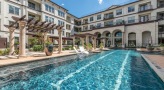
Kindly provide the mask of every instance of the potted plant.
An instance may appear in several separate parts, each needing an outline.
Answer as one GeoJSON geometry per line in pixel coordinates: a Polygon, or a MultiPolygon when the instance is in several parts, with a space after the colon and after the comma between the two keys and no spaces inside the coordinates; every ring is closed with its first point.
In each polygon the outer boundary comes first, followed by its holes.
{"type": "Polygon", "coordinates": [[[104,46],[103,47],[103,43],[100,43],[100,50],[103,50],[104,46]]]}
{"type": "Polygon", "coordinates": [[[92,51],[92,45],[93,44],[89,43],[87,45],[88,50],[91,51],[92,51]]]}
{"type": "Polygon", "coordinates": [[[148,51],[153,51],[154,49],[154,47],[150,44],[149,43],[147,47],[146,47],[148,51]]]}
{"type": "Polygon", "coordinates": [[[164,44],[160,44],[160,49],[162,54],[164,54],[164,44]]]}
{"type": "Polygon", "coordinates": [[[162,50],[163,52],[164,48],[164,44],[161,43],[160,46],[160,50],[162,50]]]}

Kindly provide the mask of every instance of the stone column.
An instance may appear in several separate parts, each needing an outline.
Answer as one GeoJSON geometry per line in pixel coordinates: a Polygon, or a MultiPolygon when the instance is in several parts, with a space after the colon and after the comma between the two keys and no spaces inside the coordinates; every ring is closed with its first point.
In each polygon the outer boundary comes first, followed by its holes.
{"type": "Polygon", "coordinates": [[[73,41],[72,44],[73,42],[73,47],[75,47],[75,37],[73,37],[73,41]]]}
{"type": "Polygon", "coordinates": [[[19,57],[25,57],[26,55],[25,50],[26,52],[26,41],[25,43],[26,38],[25,40],[26,34],[26,27],[25,29],[26,25],[26,21],[19,21],[19,26],[20,34],[19,38],[20,36],[19,43],[19,57]]]}
{"type": "Polygon", "coordinates": [[[44,38],[44,47],[47,40],[47,32],[45,32],[44,34],[43,32],[44,38]]]}
{"type": "Polygon", "coordinates": [[[105,39],[104,37],[102,40],[103,46],[105,49],[105,43],[106,45],[105,39]]]}
{"type": "Polygon", "coordinates": [[[59,48],[58,46],[59,53],[58,51],[59,55],[62,51],[62,46],[63,48],[62,43],[62,29],[56,29],[58,30],[59,40],[59,48]]]}
{"type": "Polygon", "coordinates": [[[86,35],[86,40],[85,38],[86,44],[86,49],[89,50],[88,46],[89,42],[89,37],[90,36],[86,35]]]}
{"type": "Polygon", "coordinates": [[[15,28],[11,27],[9,29],[10,36],[9,40],[10,38],[9,42],[10,40],[10,50],[9,55],[12,55],[13,54],[15,49],[14,46],[15,39],[14,36],[14,32],[15,28]]]}
{"type": "Polygon", "coordinates": [[[84,47],[84,39],[82,38],[80,38],[82,46],[84,47]]]}
{"type": "Polygon", "coordinates": [[[94,47],[93,45],[94,49],[96,49],[97,45],[96,47],[96,37],[94,35],[94,47]]]}
{"type": "Polygon", "coordinates": [[[124,32],[122,32],[122,48],[125,48],[125,46],[124,39],[125,41],[124,36],[124,32]]]}

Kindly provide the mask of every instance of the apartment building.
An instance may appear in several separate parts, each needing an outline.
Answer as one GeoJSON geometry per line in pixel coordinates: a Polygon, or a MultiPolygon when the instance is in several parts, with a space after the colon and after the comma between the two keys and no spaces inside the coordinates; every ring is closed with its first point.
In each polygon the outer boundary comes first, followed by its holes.
{"type": "MultiPolygon", "coordinates": [[[[64,26],[63,35],[63,39],[67,41],[66,44],[71,43],[70,38],[71,40],[70,35],[75,34],[84,34],[89,33],[97,36],[97,45],[98,47],[100,43],[105,43],[103,44],[107,47],[144,47],[149,44],[152,43],[153,45],[157,45],[160,43],[164,43],[164,0],[140,0],[130,3],[123,5],[114,5],[105,10],[79,18],[69,13],[68,10],[58,5],[50,0],[0,0],[0,40],[3,44],[0,45],[0,47],[5,47],[6,45],[6,40],[8,41],[9,36],[9,32],[7,28],[3,25],[8,25],[12,23],[13,21],[11,17],[13,16],[20,17],[24,15],[27,15],[26,19],[34,18],[38,20],[43,21],[52,22],[56,24],[62,25],[64,26]]],[[[57,44],[58,34],[57,30],[53,30],[48,33],[50,39],[55,43],[53,44],[57,44]]],[[[32,37],[35,34],[32,32],[27,32],[26,39],[27,44],[28,42],[28,38],[32,37]]],[[[19,37],[19,30],[15,30],[15,37],[18,41],[19,37]]],[[[93,37],[89,37],[90,43],[92,38],[93,37]]]]}
{"type": "MultiPolygon", "coordinates": [[[[105,43],[105,46],[108,47],[144,47],[149,44],[152,43],[153,45],[157,45],[160,43],[164,43],[164,0],[139,0],[134,2],[123,5],[114,5],[103,11],[88,15],[81,18],[80,17],[81,29],[81,33],[83,34],[88,33],[92,34],[97,35],[97,47],[101,42],[105,43]]],[[[91,36],[90,38],[90,43],[91,41],[91,36]]]]}
{"type": "MultiPolygon", "coordinates": [[[[37,20],[42,21],[51,22],[58,25],[62,25],[64,26],[63,35],[63,40],[65,40],[67,45],[71,43],[70,38],[71,33],[73,33],[74,23],[74,19],[78,19],[77,18],[69,13],[68,14],[68,10],[58,5],[50,0],[0,0],[0,41],[2,41],[1,45],[0,46],[2,48],[6,47],[6,45],[9,39],[9,33],[8,29],[3,25],[8,25],[12,23],[13,23],[13,21],[12,16],[21,17],[24,15],[26,15],[26,19],[34,18],[37,20]]],[[[59,42],[57,42],[58,36],[58,32],[57,30],[53,30],[49,32],[48,35],[52,41],[56,44],[59,42]]],[[[26,36],[27,38],[26,43],[28,43],[28,38],[33,37],[35,34],[32,32],[26,32],[27,35],[26,36]]],[[[15,38],[17,42],[19,39],[19,30],[15,30],[15,38]]]]}

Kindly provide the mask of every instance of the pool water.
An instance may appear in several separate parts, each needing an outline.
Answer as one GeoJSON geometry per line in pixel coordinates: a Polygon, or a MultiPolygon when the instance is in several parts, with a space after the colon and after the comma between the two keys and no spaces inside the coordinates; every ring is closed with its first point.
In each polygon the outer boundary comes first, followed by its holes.
{"type": "MultiPolygon", "coordinates": [[[[44,73],[39,73],[36,71],[32,71],[36,74],[34,75],[28,75],[28,73],[27,73],[23,76],[31,76],[25,79],[14,79],[10,81],[5,83],[1,88],[0,86],[0,90],[164,90],[164,84],[154,72],[150,68],[138,52],[130,50],[110,50],[112,51],[107,51],[94,55],[88,57],[83,59],[84,60],[76,60],[71,63],[62,65],[57,67],[56,68],[53,64],[46,66],[50,69],[45,69],[44,73]]],[[[44,66],[39,68],[43,70],[44,66]]]]}

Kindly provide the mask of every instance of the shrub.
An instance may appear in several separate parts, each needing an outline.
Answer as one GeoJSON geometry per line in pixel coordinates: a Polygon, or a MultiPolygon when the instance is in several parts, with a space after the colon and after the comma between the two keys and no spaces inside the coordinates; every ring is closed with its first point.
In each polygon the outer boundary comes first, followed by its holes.
{"type": "Polygon", "coordinates": [[[3,50],[0,50],[0,56],[4,55],[3,54],[3,50]]]}
{"type": "Polygon", "coordinates": [[[7,50],[6,48],[3,52],[3,55],[8,55],[10,51],[8,47],[7,50]]]}
{"type": "Polygon", "coordinates": [[[41,45],[34,45],[33,47],[33,51],[43,51],[44,47],[41,45]]]}
{"type": "Polygon", "coordinates": [[[104,48],[103,43],[100,43],[100,49],[103,49],[104,48]]]}
{"type": "Polygon", "coordinates": [[[162,43],[161,42],[160,47],[164,47],[164,44],[162,43]]]}

